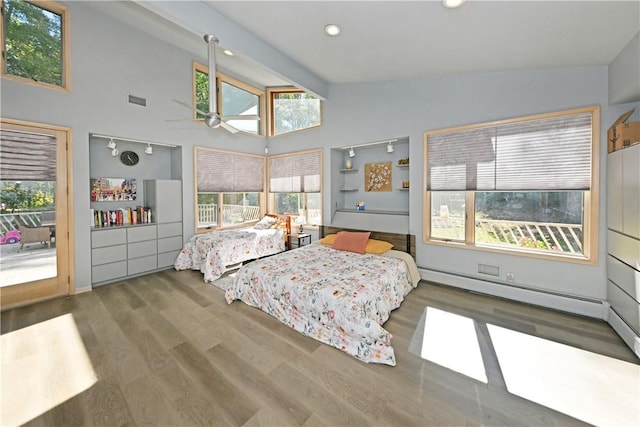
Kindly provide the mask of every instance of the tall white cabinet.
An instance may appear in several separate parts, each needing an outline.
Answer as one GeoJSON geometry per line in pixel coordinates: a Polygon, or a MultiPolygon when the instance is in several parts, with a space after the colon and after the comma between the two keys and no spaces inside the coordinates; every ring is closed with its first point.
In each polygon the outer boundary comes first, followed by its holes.
{"type": "Polygon", "coordinates": [[[608,154],[607,168],[608,172],[607,189],[608,200],[607,267],[608,284],[607,289],[607,298],[610,305],[608,321],[611,325],[635,353],[640,358],[640,143],[608,154]]]}
{"type": "Polygon", "coordinates": [[[172,267],[182,247],[182,184],[181,180],[155,179],[153,180],[144,180],[144,194],[145,206],[150,207],[152,214],[152,222],[148,224],[128,225],[106,228],[94,228],[91,233],[92,263],[92,285],[96,286],[172,267]]]}

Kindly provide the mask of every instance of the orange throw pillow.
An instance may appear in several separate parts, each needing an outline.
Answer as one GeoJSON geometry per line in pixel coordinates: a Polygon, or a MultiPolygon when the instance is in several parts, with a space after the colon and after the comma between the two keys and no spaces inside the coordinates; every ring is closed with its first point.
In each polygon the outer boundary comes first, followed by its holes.
{"type": "Polygon", "coordinates": [[[339,250],[349,251],[361,254],[364,254],[365,252],[366,245],[369,239],[371,232],[353,232],[341,231],[337,233],[337,236],[333,244],[333,248],[339,250]]]}

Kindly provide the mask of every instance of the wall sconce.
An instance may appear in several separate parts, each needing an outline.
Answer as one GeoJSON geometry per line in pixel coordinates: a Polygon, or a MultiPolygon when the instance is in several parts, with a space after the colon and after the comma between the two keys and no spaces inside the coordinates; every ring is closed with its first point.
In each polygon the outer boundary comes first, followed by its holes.
{"type": "Polygon", "coordinates": [[[355,152],[353,148],[350,148],[348,153],[350,157],[355,157],[355,152]]]}
{"type": "Polygon", "coordinates": [[[153,153],[153,149],[151,145],[149,144],[147,144],[147,147],[145,149],[145,153],[148,155],[152,155],[153,153]]]}
{"type": "Polygon", "coordinates": [[[394,152],[394,148],[391,142],[389,142],[387,146],[387,151],[388,153],[392,153],[394,152]]]}

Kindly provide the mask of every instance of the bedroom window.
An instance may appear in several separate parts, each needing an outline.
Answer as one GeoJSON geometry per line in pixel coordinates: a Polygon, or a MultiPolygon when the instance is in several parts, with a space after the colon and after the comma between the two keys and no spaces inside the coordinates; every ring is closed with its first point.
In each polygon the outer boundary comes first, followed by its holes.
{"type": "Polygon", "coordinates": [[[270,212],[291,215],[293,223],[315,226],[320,225],[322,216],[321,205],[321,186],[322,178],[321,174],[322,156],[321,150],[312,150],[314,151],[299,152],[273,156],[268,157],[269,173],[270,212]]]}
{"type": "Polygon", "coordinates": [[[202,147],[195,147],[194,154],[196,169],[196,191],[197,197],[195,211],[196,233],[218,228],[240,226],[257,221],[261,218],[264,204],[264,175],[265,161],[264,157],[260,156],[216,150],[202,147]]]}
{"type": "Polygon", "coordinates": [[[69,66],[69,39],[66,34],[69,27],[67,9],[61,5],[54,2],[13,0],[2,0],[2,39],[3,47],[2,70],[2,77],[55,89],[70,89],[69,66]]]}
{"type": "MultiPolygon", "coordinates": [[[[264,110],[264,92],[229,76],[217,72],[217,103],[220,115],[257,115],[261,117],[264,110]]],[[[202,111],[209,112],[208,67],[194,62],[194,98],[196,108],[202,111]]],[[[260,120],[228,120],[227,123],[243,132],[256,135],[263,135],[263,126],[260,120]]],[[[196,113],[196,118],[202,118],[200,114],[196,113]]]]}
{"type": "Polygon", "coordinates": [[[321,100],[314,96],[299,89],[285,88],[272,88],[267,91],[269,102],[270,119],[269,128],[269,134],[273,136],[291,132],[321,126],[321,100]]]}
{"type": "Polygon", "coordinates": [[[424,218],[424,242],[594,264],[597,260],[597,236],[599,140],[599,107],[585,108],[425,133],[424,143],[426,188],[424,218]]]}

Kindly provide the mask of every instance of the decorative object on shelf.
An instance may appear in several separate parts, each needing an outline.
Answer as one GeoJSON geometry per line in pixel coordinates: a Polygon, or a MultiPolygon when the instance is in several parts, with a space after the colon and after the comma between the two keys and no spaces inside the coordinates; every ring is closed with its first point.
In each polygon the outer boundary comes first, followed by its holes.
{"type": "Polygon", "coordinates": [[[132,151],[123,151],[120,156],[120,159],[123,164],[129,166],[133,166],[137,164],[139,162],[139,158],[138,154],[132,151]]]}
{"type": "Polygon", "coordinates": [[[351,160],[349,159],[347,159],[345,163],[345,168],[347,169],[351,169],[353,168],[353,164],[351,160]]]}
{"type": "Polygon", "coordinates": [[[409,160],[411,159],[407,158],[403,158],[405,159],[399,159],[398,161],[398,165],[409,165],[409,160]]]}
{"type": "Polygon", "coordinates": [[[402,188],[408,189],[409,187],[409,181],[402,181],[402,188]]]}
{"type": "Polygon", "coordinates": [[[136,179],[110,178],[93,178],[91,181],[91,202],[112,201],[131,201],[136,200],[137,194],[137,188],[136,179]]]}
{"type": "Polygon", "coordinates": [[[385,162],[383,163],[371,163],[365,165],[365,191],[392,191],[391,185],[392,183],[392,175],[391,162],[385,162]]]}
{"type": "Polygon", "coordinates": [[[360,201],[356,202],[356,209],[362,211],[366,210],[365,209],[365,202],[363,201],[360,201]]]}

